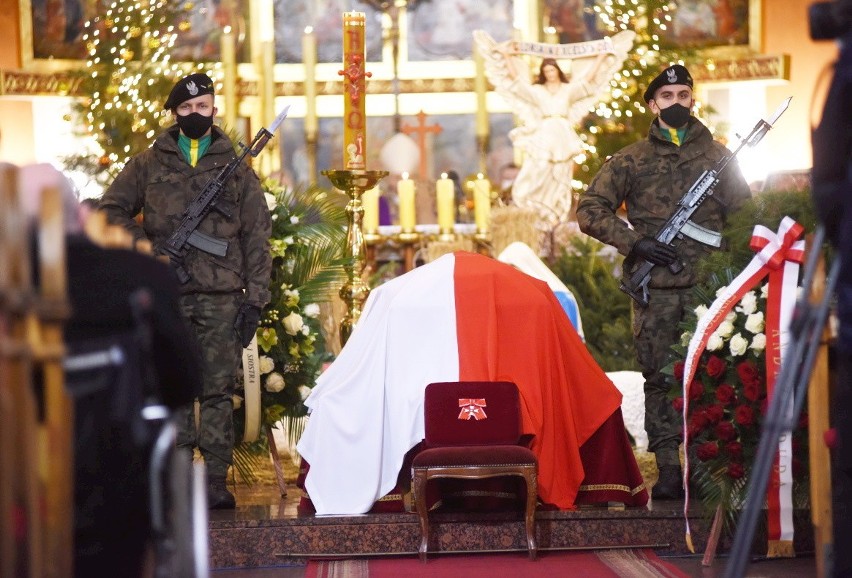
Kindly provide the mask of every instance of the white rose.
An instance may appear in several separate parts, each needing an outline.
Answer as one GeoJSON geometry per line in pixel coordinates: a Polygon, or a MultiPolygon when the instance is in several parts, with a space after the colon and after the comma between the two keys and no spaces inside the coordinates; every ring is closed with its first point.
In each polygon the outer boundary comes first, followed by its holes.
{"type": "Polygon", "coordinates": [[[301,329],[301,333],[306,336],[310,335],[310,327],[306,324],[304,325],[303,325],[301,329]]]}
{"type": "Polygon", "coordinates": [[[295,224],[294,225],[299,223],[299,217],[294,215],[290,217],[290,220],[291,224],[295,224]]]}
{"type": "Polygon", "coordinates": [[[733,333],[735,328],[732,322],[726,318],[719,326],[716,331],[721,337],[725,338],[729,338],[733,333]]]}
{"type": "Polygon", "coordinates": [[[747,350],[749,345],[748,340],[743,337],[740,333],[738,333],[732,337],[729,343],[730,350],[733,356],[740,356],[744,354],[747,350]]]}
{"type": "Polygon", "coordinates": [[[727,288],[728,287],[724,286],[718,289],[715,294],[716,297],[720,297],[725,291],[727,288]]]}
{"type": "Polygon", "coordinates": [[[266,390],[272,393],[276,393],[282,391],[286,385],[283,376],[276,372],[272,372],[274,373],[269,374],[267,378],[264,386],[266,390]]]}
{"type": "Polygon", "coordinates": [[[292,312],[282,320],[285,331],[288,335],[294,336],[301,331],[303,325],[304,325],[302,317],[298,313],[292,312]]]}
{"type": "Polygon", "coordinates": [[[769,287],[768,284],[764,284],[761,288],[761,296],[763,299],[767,299],[769,287]]]}
{"type": "Polygon", "coordinates": [[[757,333],[754,337],[750,346],[755,352],[759,352],[765,349],[766,343],[766,336],[762,333],[757,333]]]}
{"type": "Polygon", "coordinates": [[[320,308],[319,304],[313,303],[309,303],[304,308],[304,312],[307,317],[311,318],[315,318],[319,316],[320,312],[320,308]]]}
{"type": "Polygon", "coordinates": [[[761,333],[764,329],[765,325],[763,312],[757,312],[749,315],[746,321],[745,325],[745,329],[754,334],[761,333]]]}
{"type": "Polygon", "coordinates": [[[706,350],[711,351],[717,351],[723,348],[724,344],[724,339],[715,331],[708,339],[706,350]]]}
{"type": "Polygon", "coordinates": [[[696,307],[694,311],[697,319],[699,320],[707,313],[708,309],[709,308],[705,305],[698,305],[700,306],[696,307]]]}
{"type": "Polygon", "coordinates": [[[271,357],[261,355],[259,358],[259,368],[261,374],[265,374],[270,372],[275,368],[274,362],[271,357]]]}
{"type": "Polygon", "coordinates": [[[726,314],[725,319],[727,321],[731,323],[733,323],[736,321],[737,317],[736,313],[733,311],[731,311],[726,314]]]}
{"type": "Polygon", "coordinates": [[[264,196],[269,211],[273,211],[276,208],[277,204],[275,196],[270,193],[266,192],[265,191],[264,196]]]}
{"type": "Polygon", "coordinates": [[[299,387],[298,391],[300,395],[302,401],[304,401],[309,396],[312,391],[312,389],[305,385],[303,385],[299,387]]]}
{"type": "Polygon", "coordinates": [[[744,314],[749,315],[753,313],[757,310],[757,297],[753,290],[745,294],[741,300],[737,310],[744,314]]]}

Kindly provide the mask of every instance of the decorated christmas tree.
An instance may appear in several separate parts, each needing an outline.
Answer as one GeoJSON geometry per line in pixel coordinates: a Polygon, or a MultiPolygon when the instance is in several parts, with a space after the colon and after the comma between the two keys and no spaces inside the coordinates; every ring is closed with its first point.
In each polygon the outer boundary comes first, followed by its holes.
{"type": "MultiPolygon", "coordinates": [[[[81,124],[81,133],[94,136],[101,151],[95,154],[82,154],[65,160],[69,166],[95,176],[102,185],[108,183],[129,158],[147,148],[161,129],[166,114],[163,104],[174,82],[191,71],[171,61],[169,53],[177,37],[177,28],[173,23],[183,16],[164,0],[146,0],[142,2],[127,0],[116,0],[106,7],[105,12],[86,22],[83,36],[88,57],[82,75],[81,91],[86,97],[78,101],[74,110],[81,124]]],[[[197,64],[199,70],[205,69],[205,64],[197,64]]]]}

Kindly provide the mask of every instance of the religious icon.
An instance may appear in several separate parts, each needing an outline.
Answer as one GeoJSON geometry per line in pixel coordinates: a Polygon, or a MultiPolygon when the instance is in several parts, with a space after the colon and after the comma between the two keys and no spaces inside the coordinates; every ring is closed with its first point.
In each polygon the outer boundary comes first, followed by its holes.
{"type": "Polygon", "coordinates": [[[610,81],[622,65],[632,47],[635,33],[631,31],[622,31],[610,38],[581,43],[559,45],[508,41],[497,43],[486,31],[476,30],[474,38],[484,59],[486,76],[497,92],[510,104],[522,123],[508,133],[514,144],[525,152],[524,160],[512,187],[512,199],[515,205],[535,210],[543,222],[553,225],[568,219],[573,196],[572,182],[575,157],[582,151],[582,142],[575,129],[592,107],[607,95],[610,81]],[[531,82],[527,63],[518,57],[521,52],[546,57],[541,61],[537,80],[531,82]],[[557,60],[570,59],[569,76],[564,73],[557,60]]]}

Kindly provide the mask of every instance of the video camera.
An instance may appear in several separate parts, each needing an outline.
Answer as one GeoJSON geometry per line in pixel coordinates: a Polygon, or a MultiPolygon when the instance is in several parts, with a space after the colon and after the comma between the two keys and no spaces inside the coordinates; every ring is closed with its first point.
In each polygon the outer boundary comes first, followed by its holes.
{"type": "Polygon", "coordinates": [[[809,32],[812,40],[831,40],[845,35],[852,27],[852,0],[835,0],[829,1],[817,2],[811,5],[808,10],[809,32]]]}

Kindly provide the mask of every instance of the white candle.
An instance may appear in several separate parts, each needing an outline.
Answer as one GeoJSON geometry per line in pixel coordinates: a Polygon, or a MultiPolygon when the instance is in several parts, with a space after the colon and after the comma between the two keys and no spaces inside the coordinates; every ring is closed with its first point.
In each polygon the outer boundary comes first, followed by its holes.
{"type": "Polygon", "coordinates": [[[474,216],[476,227],[478,232],[483,233],[487,232],[490,215],[491,199],[491,190],[490,183],[482,174],[478,174],[477,178],[474,182],[474,216]]]}
{"type": "Polygon", "coordinates": [[[402,179],[398,182],[397,187],[399,206],[399,223],[403,232],[413,232],[416,223],[415,212],[415,186],[413,180],[410,179],[408,173],[406,172],[402,174],[402,179]]]}
{"type": "Polygon", "coordinates": [[[437,207],[439,230],[443,233],[449,233],[453,232],[455,221],[455,195],[453,181],[447,178],[447,173],[442,173],[441,177],[436,184],[437,207]]]}
{"type": "Polygon", "coordinates": [[[305,73],[304,91],[306,103],[306,109],[304,125],[305,133],[310,136],[315,136],[317,132],[316,93],[315,71],[317,58],[316,47],[316,40],[311,25],[305,28],[302,40],[303,62],[305,73]]]}
{"type": "Polygon", "coordinates": [[[378,187],[373,187],[362,194],[361,200],[364,212],[362,224],[364,232],[369,233],[377,233],[379,224],[379,197],[380,195],[378,187]]]}

